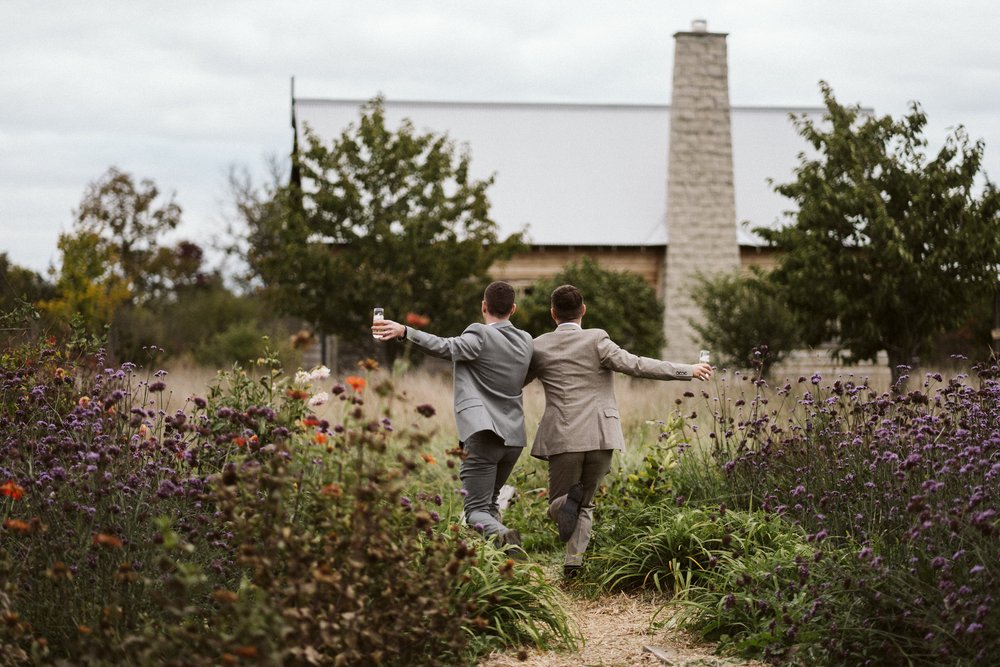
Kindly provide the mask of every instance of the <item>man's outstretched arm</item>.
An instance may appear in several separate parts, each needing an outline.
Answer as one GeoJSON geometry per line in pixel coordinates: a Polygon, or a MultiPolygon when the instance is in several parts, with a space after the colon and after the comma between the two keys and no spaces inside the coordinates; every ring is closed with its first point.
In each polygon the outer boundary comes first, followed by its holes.
{"type": "Polygon", "coordinates": [[[707,363],[687,364],[682,364],[635,355],[623,349],[605,335],[598,342],[598,350],[602,365],[609,369],[636,377],[664,380],[690,380],[694,378],[706,380],[710,379],[712,374],[711,366],[707,363]]]}
{"type": "Polygon", "coordinates": [[[478,357],[483,345],[483,337],[479,329],[480,325],[470,325],[463,334],[457,337],[441,337],[389,320],[383,320],[372,325],[373,334],[383,340],[390,340],[398,338],[408,340],[429,355],[455,361],[474,359],[478,357]]]}

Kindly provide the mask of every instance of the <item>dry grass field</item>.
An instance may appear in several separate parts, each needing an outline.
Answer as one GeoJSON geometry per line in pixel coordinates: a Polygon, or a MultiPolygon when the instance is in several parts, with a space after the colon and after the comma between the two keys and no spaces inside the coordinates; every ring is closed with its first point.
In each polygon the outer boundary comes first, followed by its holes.
{"type": "MultiPolygon", "coordinates": [[[[368,390],[364,398],[379,405],[379,411],[395,420],[416,421],[416,405],[431,404],[437,412],[431,419],[420,418],[421,428],[429,428],[437,439],[453,443],[457,438],[452,407],[452,381],[450,373],[417,369],[398,376],[380,370],[367,373],[368,387],[389,380],[395,388],[392,397],[383,398],[368,390]]],[[[711,390],[711,384],[680,382],[663,382],[619,376],[615,382],[623,428],[632,443],[636,437],[655,439],[658,430],[650,422],[665,418],[677,407],[676,402],[687,391],[711,390]]],[[[179,409],[190,395],[204,395],[211,383],[217,381],[219,371],[187,365],[168,367],[166,380],[170,394],[168,404],[169,409],[179,409]]],[[[524,389],[525,409],[529,442],[533,437],[544,408],[544,397],[541,385],[534,381],[524,389]]],[[[341,373],[315,385],[317,391],[326,391],[352,373],[341,373]]],[[[335,418],[338,405],[334,402],[316,409],[319,417],[335,418]]]]}

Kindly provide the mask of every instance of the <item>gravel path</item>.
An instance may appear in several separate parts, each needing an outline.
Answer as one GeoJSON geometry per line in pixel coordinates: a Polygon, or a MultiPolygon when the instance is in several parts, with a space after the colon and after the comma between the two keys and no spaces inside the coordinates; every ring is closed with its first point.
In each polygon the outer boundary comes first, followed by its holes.
{"type": "Polygon", "coordinates": [[[479,663],[479,667],[627,667],[642,666],[703,667],[756,666],[764,663],[714,656],[712,646],[700,645],[687,636],[666,630],[651,631],[650,622],[659,606],[639,597],[620,594],[593,600],[576,597],[570,592],[565,602],[568,611],[586,640],[577,653],[544,652],[535,650],[494,653],[479,663]],[[646,647],[655,648],[656,654],[649,651],[646,647]]]}

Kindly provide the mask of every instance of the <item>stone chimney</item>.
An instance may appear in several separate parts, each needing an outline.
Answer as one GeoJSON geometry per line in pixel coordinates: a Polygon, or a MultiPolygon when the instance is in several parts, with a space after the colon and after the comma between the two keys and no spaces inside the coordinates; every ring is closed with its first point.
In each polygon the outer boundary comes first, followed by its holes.
{"type": "Polygon", "coordinates": [[[664,331],[667,342],[663,358],[682,363],[695,363],[699,347],[703,347],[689,321],[700,319],[700,311],[689,295],[694,276],[700,273],[706,275],[737,270],[740,265],[735,208],[726,34],[708,32],[705,20],[694,20],[690,32],[676,32],[670,122],[667,210],[668,240],[664,286],[665,306],[664,331]]]}

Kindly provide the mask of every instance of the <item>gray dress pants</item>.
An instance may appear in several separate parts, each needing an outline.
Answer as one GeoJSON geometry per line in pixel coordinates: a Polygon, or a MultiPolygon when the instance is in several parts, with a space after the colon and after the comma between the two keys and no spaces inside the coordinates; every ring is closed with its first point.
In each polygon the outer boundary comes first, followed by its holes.
{"type": "Polygon", "coordinates": [[[460,466],[460,478],[466,493],[464,504],[466,523],[489,536],[502,534],[507,528],[501,523],[498,502],[499,491],[506,482],[524,448],[517,446],[507,446],[499,435],[491,431],[485,430],[471,435],[463,444],[467,456],[460,466]]]}

